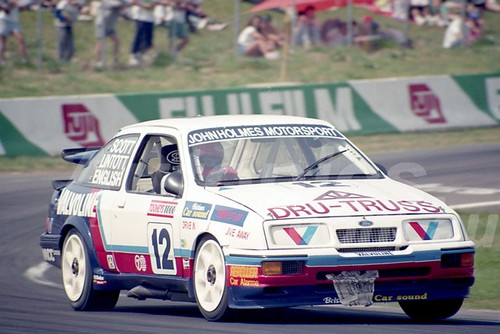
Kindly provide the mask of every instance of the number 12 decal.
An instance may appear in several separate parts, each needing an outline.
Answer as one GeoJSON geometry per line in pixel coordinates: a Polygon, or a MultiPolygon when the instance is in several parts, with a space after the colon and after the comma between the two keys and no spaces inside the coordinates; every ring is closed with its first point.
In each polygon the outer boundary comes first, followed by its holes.
{"type": "Polygon", "coordinates": [[[158,224],[150,223],[148,225],[149,247],[149,253],[150,253],[152,269],[155,274],[176,275],[176,266],[172,238],[172,226],[169,224],[158,224]]]}

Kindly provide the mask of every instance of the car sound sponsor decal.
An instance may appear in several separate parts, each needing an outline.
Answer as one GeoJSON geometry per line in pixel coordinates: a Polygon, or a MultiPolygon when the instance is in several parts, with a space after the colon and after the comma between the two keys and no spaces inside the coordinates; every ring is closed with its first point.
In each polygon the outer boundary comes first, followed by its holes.
{"type": "Polygon", "coordinates": [[[428,224],[427,230],[424,230],[423,226],[420,223],[416,222],[409,222],[409,225],[412,227],[422,240],[432,240],[438,227],[438,223],[437,221],[433,221],[428,224]]]}
{"type": "Polygon", "coordinates": [[[82,193],[77,193],[67,189],[68,188],[64,188],[58,200],[57,205],[57,215],[70,215],[84,217],[95,217],[96,213],[94,209],[100,192],[82,193]]]}
{"type": "Polygon", "coordinates": [[[157,200],[152,200],[148,209],[147,215],[149,216],[162,217],[169,218],[173,218],[177,204],[176,202],[163,201],[157,200]]]}
{"type": "Polygon", "coordinates": [[[188,136],[188,142],[190,146],[196,144],[214,141],[219,141],[231,139],[248,138],[257,138],[276,137],[291,136],[314,137],[340,137],[341,135],[334,129],[330,127],[322,125],[307,125],[286,124],[282,125],[243,126],[236,126],[212,128],[197,130],[190,132],[188,136]]]}
{"type": "Polygon", "coordinates": [[[318,226],[308,226],[305,230],[301,236],[298,231],[294,228],[293,227],[289,227],[283,228],[283,229],[297,245],[308,245],[318,228],[318,226]]]}
{"type": "Polygon", "coordinates": [[[244,225],[244,222],[247,216],[248,212],[241,210],[233,208],[222,206],[216,205],[213,212],[212,211],[211,220],[234,225],[240,226],[240,227],[244,225]]]}
{"type": "Polygon", "coordinates": [[[194,218],[206,220],[207,219],[213,204],[209,204],[200,202],[193,202],[187,201],[184,208],[182,213],[182,217],[189,218],[194,218]]]}

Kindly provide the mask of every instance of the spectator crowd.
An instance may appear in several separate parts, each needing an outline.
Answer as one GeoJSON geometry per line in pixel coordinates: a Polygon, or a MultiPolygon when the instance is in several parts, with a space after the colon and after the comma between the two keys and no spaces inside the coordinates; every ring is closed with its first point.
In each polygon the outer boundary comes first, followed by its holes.
{"type": "Polygon", "coordinates": [[[204,28],[214,31],[222,30],[227,26],[208,19],[202,8],[203,0],[40,0],[0,0],[0,62],[2,66],[6,66],[6,48],[7,38],[11,36],[15,38],[18,45],[20,57],[22,64],[28,62],[25,43],[19,19],[19,12],[25,10],[49,10],[53,12],[56,35],[57,57],[60,62],[70,62],[75,53],[74,40],[74,25],[79,20],[94,20],[94,33],[96,38],[95,51],[96,67],[105,67],[104,58],[105,43],[108,38],[112,44],[111,62],[115,66],[119,66],[120,39],[117,33],[117,26],[119,18],[123,18],[133,21],[135,25],[135,34],[130,50],[130,56],[128,62],[129,66],[138,66],[153,60],[157,54],[154,44],[154,34],[155,28],[165,28],[172,44],[171,50],[176,56],[189,42],[189,34],[204,28]]]}
{"type": "MultiPolygon", "coordinates": [[[[97,68],[105,66],[105,44],[108,39],[112,42],[111,62],[115,66],[119,66],[120,39],[117,33],[117,25],[120,17],[134,21],[135,31],[128,61],[129,66],[138,66],[153,61],[157,55],[154,43],[154,30],[164,28],[169,39],[171,52],[175,57],[189,42],[189,36],[199,29],[222,30],[227,26],[209,20],[202,7],[203,0],[29,0],[0,0],[0,65],[6,66],[6,47],[7,39],[12,36],[17,43],[20,61],[24,63],[28,62],[25,43],[19,19],[19,11],[34,9],[40,10],[44,8],[53,11],[57,40],[57,57],[60,62],[70,62],[75,52],[73,26],[80,19],[94,19],[95,49],[95,60],[97,68]]],[[[488,10],[500,12],[500,7],[495,0],[469,0],[463,13],[461,3],[450,0],[410,0],[407,7],[407,0],[378,0],[378,9],[398,20],[408,19],[417,26],[426,25],[445,27],[442,48],[450,48],[461,45],[468,45],[484,34],[483,11],[488,10]]],[[[379,40],[393,40],[405,47],[412,47],[411,41],[400,31],[393,29],[381,29],[380,24],[370,15],[365,15],[360,22],[354,21],[350,25],[345,21],[338,18],[330,17],[321,22],[317,17],[315,7],[309,6],[297,14],[291,35],[292,44],[308,49],[313,46],[324,47],[332,47],[353,43],[366,47],[379,40]]],[[[279,59],[287,38],[283,32],[273,24],[271,15],[253,15],[241,30],[237,39],[238,49],[242,55],[271,59],[279,59]]]]}

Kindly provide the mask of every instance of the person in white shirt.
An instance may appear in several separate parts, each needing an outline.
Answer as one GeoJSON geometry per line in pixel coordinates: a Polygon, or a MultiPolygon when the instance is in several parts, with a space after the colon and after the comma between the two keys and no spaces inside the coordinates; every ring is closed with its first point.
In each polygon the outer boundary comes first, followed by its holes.
{"type": "Polygon", "coordinates": [[[19,0],[0,0],[0,61],[1,65],[5,65],[6,61],[5,55],[7,43],[7,37],[12,35],[17,41],[22,63],[27,63],[26,49],[24,39],[19,22],[19,13],[20,5],[19,0]]]}

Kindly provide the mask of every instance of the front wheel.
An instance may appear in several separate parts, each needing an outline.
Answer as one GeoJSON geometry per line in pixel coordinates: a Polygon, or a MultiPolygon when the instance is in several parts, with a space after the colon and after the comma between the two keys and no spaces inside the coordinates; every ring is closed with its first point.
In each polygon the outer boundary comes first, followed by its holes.
{"type": "Polygon", "coordinates": [[[194,271],[193,275],[195,296],[199,308],[204,317],[210,321],[218,321],[226,319],[229,314],[229,310],[227,298],[226,273],[225,259],[221,247],[215,239],[210,236],[206,236],[200,242],[197,248],[194,263],[194,271]]]}
{"type": "Polygon", "coordinates": [[[112,309],[116,304],[119,297],[119,291],[97,291],[93,289],[92,278],[92,274],[87,247],[80,233],[75,230],[71,230],[68,234],[64,242],[62,250],[62,262],[61,266],[64,289],[72,307],[78,311],[112,309]]]}
{"type": "Polygon", "coordinates": [[[399,302],[400,306],[406,314],[414,320],[421,321],[431,321],[448,318],[456,314],[461,307],[464,299],[460,298],[459,299],[433,300],[404,301],[399,302]]]}

